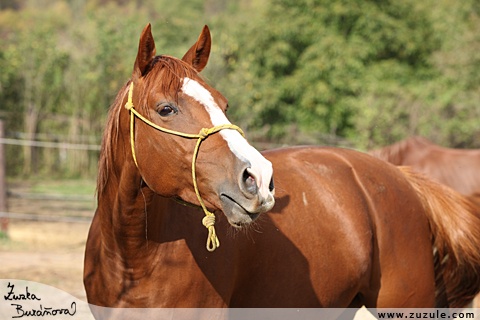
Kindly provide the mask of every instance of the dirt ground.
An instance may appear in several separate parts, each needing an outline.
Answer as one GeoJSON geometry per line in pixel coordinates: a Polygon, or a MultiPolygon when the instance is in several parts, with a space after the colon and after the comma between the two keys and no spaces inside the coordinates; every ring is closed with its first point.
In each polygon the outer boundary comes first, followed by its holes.
{"type": "MultiPolygon", "coordinates": [[[[18,279],[38,282],[58,288],[86,302],[85,291],[83,287],[83,259],[85,244],[90,223],[76,223],[18,220],[20,219],[10,219],[8,231],[8,239],[0,239],[0,279],[18,279]]],[[[21,199],[9,197],[8,202],[8,208],[10,212],[46,215],[75,216],[92,217],[95,205],[92,196],[92,201],[66,201],[21,199]]],[[[27,191],[28,186],[19,183],[9,186],[9,191],[17,193],[27,191]]]]}
{"type": "Polygon", "coordinates": [[[49,222],[37,222],[11,221],[9,231],[11,239],[8,244],[4,243],[0,246],[0,279],[18,279],[38,282],[58,288],[84,301],[86,298],[82,280],[84,248],[89,224],[49,222]]]}

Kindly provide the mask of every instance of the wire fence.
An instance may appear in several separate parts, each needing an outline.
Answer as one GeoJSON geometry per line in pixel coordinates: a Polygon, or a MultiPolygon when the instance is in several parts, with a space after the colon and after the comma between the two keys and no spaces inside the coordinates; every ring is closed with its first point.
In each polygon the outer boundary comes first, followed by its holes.
{"type": "MultiPolygon", "coordinates": [[[[91,223],[93,217],[78,216],[62,215],[53,215],[38,213],[24,213],[0,211],[0,217],[3,221],[5,219],[28,220],[35,221],[58,222],[81,223],[91,223]]],[[[53,201],[56,203],[76,201],[77,202],[90,202],[93,204],[96,200],[93,195],[74,195],[56,194],[34,193],[28,193],[7,191],[7,197],[11,199],[23,199],[27,201],[40,201],[44,200],[49,201],[53,201]]],[[[93,214],[93,207],[92,212],[93,214]]]]}
{"type": "Polygon", "coordinates": [[[88,195],[74,195],[56,194],[52,194],[30,193],[18,193],[7,191],[7,196],[13,198],[32,200],[47,200],[70,201],[90,201],[88,202],[95,201],[94,196],[88,195]]]}
{"type": "Polygon", "coordinates": [[[92,218],[88,217],[76,217],[47,215],[33,214],[22,213],[4,212],[0,212],[0,218],[18,219],[25,220],[41,221],[60,222],[86,223],[91,223],[92,218]]]}
{"type": "Polygon", "coordinates": [[[27,140],[40,140],[44,141],[47,140],[53,142],[57,142],[80,143],[92,143],[92,141],[97,142],[101,141],[102,136],[90,135],[71,135],[51,133],[35,133],[32,135],[23,132],[13,131],[6,131],[5,134],[6,137],[11,138],[27,140]]]}
{"type": "Polygon", "coordinates": [[[6,138],[0,138],[0,143],[11,145],[30,146],[36,147],[55,148],[63,149],[86,150],[93,150],[100,151],[100,145],[86,144],[75,144],[63,142],[50,142],[31,140],[16,139],[6,138]]]}
{"type": "MultiPolygon", "coordinates": [[[[5,175],[3,173],[0,185],[0,191],[2,195],[1,199],[0,210],[1,230],[6,232],[8,229],[8,221],[11,219],[56,222],[89,223],[92,221],[92,217],[87,217],[64,215],[56,215],[42,214],[40,209],[41,205],[34,204],[33,208],[35,213],[28,213],[8,212],[7,198],[28,201],[40,201],[44,200],[58,202],[66,201],[70,203],[66,206],[71,208],[72,204],[69,204],[73,201],[89,201],[93,204],[95,200],[93,195],[76,195],[54,194],[26,193],[7,191],[5,175]]],[[[23,139],[18,139],[28,137],[27,133],[19,132],[9,132],[10,137],[13,135],[16,138],[6,138],[4,128],[3,121],[0,120],[1,124],[0,136],[1,158],[0,165],[1,172],[6,172],[5,150],[2,145],[11,145],[35,147],[77,150],[88,150],[99,151],[101,146],[97,144],[81,143],[74,143],[57,141],[59,138],[64,139],[68,137],[46,134],[37,134],[33,136],[38,139],[55,139],[56,141],[43,141],[23,139]]],[[[71,137],[67,138],[78,142],[88,141],[96,141],[97,137],[91,136],[85,136],[71,137]]]]}

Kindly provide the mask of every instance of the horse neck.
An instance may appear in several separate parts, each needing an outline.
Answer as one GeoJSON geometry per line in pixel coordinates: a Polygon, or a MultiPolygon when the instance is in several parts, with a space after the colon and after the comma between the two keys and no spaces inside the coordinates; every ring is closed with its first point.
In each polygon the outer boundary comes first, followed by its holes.
{"type": "Polygon", "coordinates": [[[140,175],[130,170],[125,168],[117,179],[111,178],[108,182],[102,195],[99,196],[97,214],[100,221],[103,245],[111,251],[118,252],[123,257],[132,257],[143,253],[146,248],[146,209],[149,205],[153,197],[153,193],[142,181],[140,175]]]}
{"type": "MultiPolygon", "coordinates": [[[[118,135],[116,128],[125,128],[121,123],[117,126],[113,126],[112,134],[103,139],[111,139],[108,158],[111,163],[106,164],[104,169],[108,171],[105,183],[98,195],[98,206],[96,214],[100,220],[100,224],[102,240],[102,245],[107,252],[113,252],[120,256],[126,264],[131,267],[134,262],[143,260],[149,256],[149,250],[154,250],[152,246],[148,247],[147,234],[147,209],[152,203],[155,194],[144,182],[133,160],[130,149],[128,134],[119,129],[118,135]]],[[[165,218],[165,214],[156,210],[159,217],[165,218]]]]}
{"type": "Polygon", "coordinates": [[[405,148],[406,148],[404,141],[397,143],[383,148],[371,151],[370,154],[380,159],[391,163],[395,165],[401,165],[403,164],[405,148]]]}
{"type": "Polygon", "coordinates": [[[381,159],[389,162],[395,165],[410,165],[412,161],[414,162],[417,160],[412,160],[412,157],[416,158],[421,153],[425,152],[433,144],[424,138],[418,137],[410,137],[394,144],[375,151],[372,154],[381,159]]]}

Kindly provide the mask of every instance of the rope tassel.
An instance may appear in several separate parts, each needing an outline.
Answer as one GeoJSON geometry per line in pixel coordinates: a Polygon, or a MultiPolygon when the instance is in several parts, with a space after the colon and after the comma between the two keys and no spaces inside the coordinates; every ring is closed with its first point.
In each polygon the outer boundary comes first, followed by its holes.
{"type": "Polygon", "coordinates": [[[192,177],[195,191],[198,200],[206,216],[202,220],[203,225],[208,229],[208,234],[206,246],[208,251],[212,252],[221,245],[216,234],[214,226],[215,222],[215,215],[208,211],[200,195],[196,179],[196,167],[195,165],[198,153],[202,140],[206,139],[208,136],[216,133],[224,129],[236,130],[245,138],[243,131],[237,125],[228,124],[217,126],[209,129],[207,128],[202,128],[198,134],[188,134],[164,128],[157,125],[145,118],[135,110],[132,97],[133,95],[133,82],[132,82],[129,89],[128,98],[125,108],[129,111],[131,116],[130,127],[130,136],[132,153],[134,161],[138,169],[138,165],[135,153],[134,140],[134,120],[135,116],[147,124],[156,129],[163,132],[191,139],[198,139],[195,148],[192,161],[192,177]]]}
{"type": "Polygon", "coordinates": [[[202,220],[203,225],[208,229],[209,233],[207,238],[207,242],[206,247],[208,251],[213,252],[216,248],[220,246],[219,240],[216,234],[214,226],[215,221],[215,217],[213,213],[209,213],[211,214],[206,215],[202,220]]]}

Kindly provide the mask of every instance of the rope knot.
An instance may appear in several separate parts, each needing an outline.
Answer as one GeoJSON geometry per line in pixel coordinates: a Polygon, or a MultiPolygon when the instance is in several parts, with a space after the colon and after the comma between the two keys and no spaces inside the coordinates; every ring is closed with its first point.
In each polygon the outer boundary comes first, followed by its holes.
{"type": "Polygon", "coordinates": [[[199,133],[199,135],[198,133],[199,139],[203,140],[207,138],[209,135],[210,134],[209,129],[205,128],[202,128],[199,133]]]}
{"type": "Polygon", "coordinates": [[[202,223],[206,228],[213,227],[215,223],[215,215],[211,214],[208,214],[210,215],[206,215],[202,220],[202,223]]]}
{"type": "Polygon", "coordinates": [[[130,111],[134,106],[133,103],[133,84],[132,82],[129,89],[127,103],[125,104],[125,108],[130,111]]]}
{"type": "Polygon", "coordinates": [[[130,111],[134,106],[132,102],[133,101],[127,101],[126,105],[125,103],[125,108],[130,111]]]}

